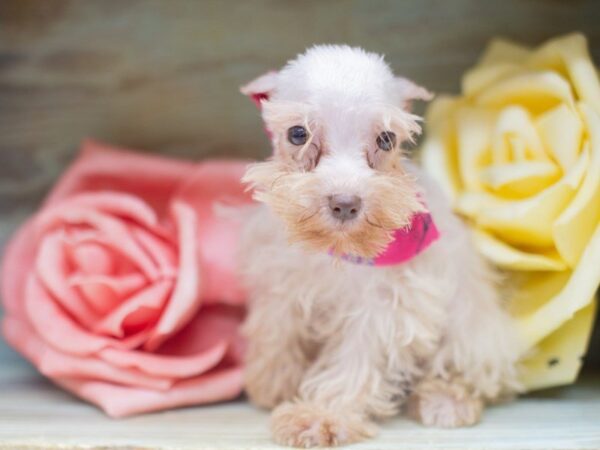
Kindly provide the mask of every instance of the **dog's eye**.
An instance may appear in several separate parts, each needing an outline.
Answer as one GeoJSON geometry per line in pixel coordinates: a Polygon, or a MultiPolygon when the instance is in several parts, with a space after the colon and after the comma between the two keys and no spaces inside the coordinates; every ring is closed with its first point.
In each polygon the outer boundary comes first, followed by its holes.
{"type": "Polygon", "coordinates": [[[388,131],[384,131],[378,135],[377,140],[376,138],[376,143],[379,149],[386,151],[390,151],[392,149],[396,146],[396,136],[394,132],[388,131]]]}
{"type": "Polygon", "coordinates": [[[294,126],[289,128],[287,134],[288,140],[291,144],[299,146],[303,145],[307,142],[308,138],[308,133],[305,127],[301,126],[294,126]]]}

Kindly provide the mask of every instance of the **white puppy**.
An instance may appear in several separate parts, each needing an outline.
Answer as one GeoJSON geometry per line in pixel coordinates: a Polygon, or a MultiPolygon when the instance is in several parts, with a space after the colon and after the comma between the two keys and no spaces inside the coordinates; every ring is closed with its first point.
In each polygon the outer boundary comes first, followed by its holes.
{"type": "Polygon", "coordinates": [[[517,348],[510,320],[501,305],[495,285],[495,275],[475,251],[465,225],[451,213],[447,200],[402,154],[401,144],[420,131],[417,117],[408,112],[412,100],[430,98],[430,93],[406,79],[395,77],[381,56],[346,46],[315,46],[286,65],[281,71],[266,74],[241,89],[261,101],[263,116],[274,145],[273,159],[250,166],[245,178],[260,202],[246,220],[242,242],[242,273],[250,294],[250,312],[244,329],[249,341],[246,374],[246,389],[254,404],[273,409],[271,430],[277,443],[302,447],[340,445],[364,439],[376,433],[373,421],[396,414],[402,408],[425,425],[445,427],[472,425],[479,420],[484,403],[516,391],[517,348]]]}

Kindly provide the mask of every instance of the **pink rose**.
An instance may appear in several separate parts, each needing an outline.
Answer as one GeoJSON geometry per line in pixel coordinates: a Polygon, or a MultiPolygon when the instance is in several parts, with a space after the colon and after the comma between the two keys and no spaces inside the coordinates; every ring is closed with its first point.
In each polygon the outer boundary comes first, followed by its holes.
{"type": "Polygon", "coordinates": [[[110,149],[87,141],[79,158],[64,174],[38,213],[18,231],[6,249],[1,275],[3,300],[6,312],[2,328],[7,341],[57,384],[100,407],[108,414],[115,417],[185,405],[219,401],[236,397],[242,390],[241,363],[241,341],[237,333],[243,314],[243,295],[234,275],[237,222],[214,215],[213,205],[216,201],[231,205],[239,205],[250,201],[239,181],[246,165],[241,162],[207,162],[196,164],[110,149]]]}

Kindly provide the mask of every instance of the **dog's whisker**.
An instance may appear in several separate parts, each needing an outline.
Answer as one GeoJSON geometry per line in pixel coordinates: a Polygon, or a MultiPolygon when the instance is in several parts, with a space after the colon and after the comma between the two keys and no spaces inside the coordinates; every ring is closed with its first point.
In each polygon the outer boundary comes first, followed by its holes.
{"type": "Polygon", "coordinates": [[[374,223],[369,217],[368,215],[365,215],[365,219],[368,224],[374,227],[382,229],[387,229],[387,228],[378,223],[374,223]]]}
{"type": "Polygon", "coordinates": [[[321,208],[317,209],[312,213],[307,216],[301,216],[297,223],[300,224],[304,223],[309,220],[311,219],[319,213],[320,209],[321,208]]]}
{"type": "Polygon", "coordinates": [[[270,189],[273,190],[276,184],[283,178],[288,174],[284,173],[278,176],[273,180],[271,184],[270,189]]]}

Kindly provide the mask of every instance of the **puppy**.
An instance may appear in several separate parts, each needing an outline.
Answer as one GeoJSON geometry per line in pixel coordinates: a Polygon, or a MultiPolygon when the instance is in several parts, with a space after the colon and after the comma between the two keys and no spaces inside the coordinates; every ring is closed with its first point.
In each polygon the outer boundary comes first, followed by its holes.
{"type": "Polygon", "coordinates": [[[260,104],[265,124],[274,144],[273,158],[250,166],[244,178],[260,203],[248,215],[244,225],[241,249],[242,275],[250,295],[250,311],[243,331],[247,337],[246,390],[251,400],[261,407],[272,408],[272,431],[275,442],[296,447],[329,446],[353,443],[377,434],[374,422],[403,411],[427,426],[454,427],[474,425],[480,418],[484,404],[518,390],[516,367],[518,352],[512,324],[497,295],[495,274],[476,253],[464,224],[454,216],[441,192],[403,154],[401,146],[420,132],[419,118],[409,112],[411,101],[430,99],[431,93],[406,79],[395,77],[381,56],[346,46],[315,46],[288,63],[281,71],[268,73],[241,88],[260,104]]]}

